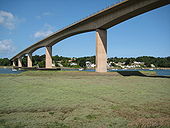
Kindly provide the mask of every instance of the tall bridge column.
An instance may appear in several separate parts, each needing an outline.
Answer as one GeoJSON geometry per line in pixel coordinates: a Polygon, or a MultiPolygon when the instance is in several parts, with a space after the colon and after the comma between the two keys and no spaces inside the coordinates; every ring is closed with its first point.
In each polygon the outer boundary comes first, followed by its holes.
{"type": "Polygon", "coordinates": [[[96,72],[107,72],[107,30],[97,29],[96,32],[96,72]]]}
{"type": "Polygon", "coordinates": [[[18,67],[22,67],[22,57],[21,57],[19,58],[18,59],[18,67]]]}
{"type": "Polygon", "coordinates": [[[52,47],[51,46],[47,46],[46,49],[46,63],[45,61],[46,65],[45,67],[48,68],[52,68],[52,47]]]}
{"type": "Polygon", "coordinates": [[[32,53],[28,53],[27,60],[27,67],[32,67],[32,53]]]}
{"type": "Polygon", "coordinates": [[[14,67],[16,66],[15,61],[12,61],[13,68],[14,67]]]}

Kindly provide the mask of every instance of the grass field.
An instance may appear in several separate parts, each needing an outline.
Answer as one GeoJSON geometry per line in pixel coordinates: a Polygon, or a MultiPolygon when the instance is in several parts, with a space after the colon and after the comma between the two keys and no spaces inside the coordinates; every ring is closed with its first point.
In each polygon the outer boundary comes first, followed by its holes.
{"type": "Polygon", "coordinates": [[[119,75],[115,73],[105,73],[101,74],[86,72],[78,72],[32,71],[28,71],[17,75],[0,75],[0,128],[146,128],[166,128],[170,127],[170,79],[168,78],[138,76],[129,76],[127,77],[119,75]]]}

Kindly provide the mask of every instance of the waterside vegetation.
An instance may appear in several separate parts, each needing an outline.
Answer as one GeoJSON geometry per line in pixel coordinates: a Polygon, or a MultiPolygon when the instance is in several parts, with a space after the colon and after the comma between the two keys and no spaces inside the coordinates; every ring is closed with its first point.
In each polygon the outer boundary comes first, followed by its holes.
{"type": "MultiPolygon", "coordinates": [[[[144,56],[140,56],[142,57],[132,58],[134,57],[128,58],[124,57],[126,58],[120,57],[122,58],[114,57],[108,58],[108,66],[110,67],[119,68],[130,67],[135,68],[133,67],[144,68],[148,68],[152,67],[161,68],[170,68],[170,57],[158,57],[144,56]],[[135,66],[136,65],[138,66],[135,66]]],[[[95,64],[95,56],[81,57],[77,58],[73,57],[73,58],[68,57],[64,57],[56,55],[56,56],[51,57],[53,58],[53,66],[59,67],[64,66],[62,67],[80,68],[88,68],[88,64],[92,65],[93,64],[92,68],[94,68],[95,64]]],[[[34,66],[45,67],[45,55],[36,55],[32,57],[34,66]]],[[[7,58],[1,58],[0,61],[0,66],[10,66],[12,65],[11,61],[7,58]]],[[[25,55],[22,59],[22,63],[25,68],[27,65],[27,58],[25,55]]]]}

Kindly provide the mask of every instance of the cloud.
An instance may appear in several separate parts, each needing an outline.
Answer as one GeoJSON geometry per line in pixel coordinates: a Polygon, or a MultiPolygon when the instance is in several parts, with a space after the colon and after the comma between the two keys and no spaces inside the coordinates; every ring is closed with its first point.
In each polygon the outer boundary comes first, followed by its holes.
{"type": "Polygon", "coordinates": [[[52,33],[53,33],[53,32],[49,30],[47,31],[39,31],[34,34],[34,37],[37,38],[42,37],[46,37],[52,33]]]}
{"type": "Polygon", "coordinates": [[[12,13],[0,10],[0,25],[4,26],[6,28],[11,30],[15,28],[15,22],[16,18],[12,13]]]}
{"type": "Polygon", "coordinates": [[[16,49],[12,42],[12,40],[0,40],[0,53],[3,54],[7,54],[15,52],[16,49]]]}
{"type": "Polygon", "coordinates": [[[45,13],[40,14],[42,15],[36,16],[36,18],[41,19],[44,17],[53,15],[53,13],[49,12],[43,12],[45,13]]]}
{"type": "Polygon", "coordinates": [[[37,38],[42,38],[46,37],[54,32],[52,31],[53,29],[53,27],[51,25],[47,24],[46,23],[43,27],[43,29],[36,32],[35,31],[34,37],[37,38]]]}

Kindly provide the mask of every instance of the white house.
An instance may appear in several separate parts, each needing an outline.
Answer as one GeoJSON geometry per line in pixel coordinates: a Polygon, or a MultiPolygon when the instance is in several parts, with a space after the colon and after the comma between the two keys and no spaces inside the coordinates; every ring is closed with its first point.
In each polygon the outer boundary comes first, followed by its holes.
{"type": "Polygon", "coordinates": [[[90,61],[86,61],[86,67],[89,68],[93,68],[97,65],[91,63],[90,61]]]}
{"type": "Polygon", "coordinates": [[[70,63],[71,66],[77,66],[79,64],[75,63],[70,63]]]}

